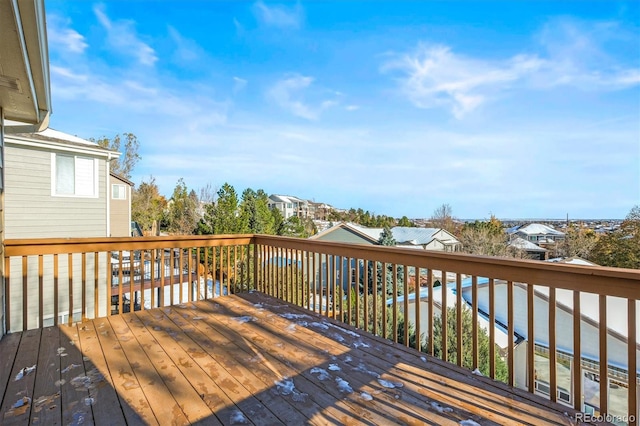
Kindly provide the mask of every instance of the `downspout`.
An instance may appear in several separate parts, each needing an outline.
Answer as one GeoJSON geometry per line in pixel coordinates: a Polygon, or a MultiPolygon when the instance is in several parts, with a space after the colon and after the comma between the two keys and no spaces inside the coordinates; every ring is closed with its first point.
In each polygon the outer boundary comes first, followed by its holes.
{"type": "Polygon", "coordinates": [[[108,157],[106,163],[106,236],[109,237],[111,236],[110,221],[110,201],[111,197],[110,192],[110,163],[112,159],[111,152],[108,152],[108,157]]]}

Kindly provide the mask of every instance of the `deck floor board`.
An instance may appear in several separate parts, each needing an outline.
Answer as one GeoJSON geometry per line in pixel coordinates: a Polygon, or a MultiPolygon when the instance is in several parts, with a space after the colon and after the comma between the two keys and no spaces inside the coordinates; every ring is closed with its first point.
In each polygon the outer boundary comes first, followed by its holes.
{"type": "Polygon", "coordinates": [[[49,424],[118,425],[187,424],[220,425],[242,424],[265,425],[299,424],[336,425],[423,424],[454,425],[467,420],[483,425],[505,424],[572,425],[572,409],[476,375],[464,369],[383,339],[288,303],[254,292],[221,297],[91,320],[71,326],[64,325],[5,336],[0,343],[0,424],[49,424]],[[35,369],[29,375],[25,369],[34,365],[35,369]]]}
{"type": "Polygon", "coordinates": [[[35,373],[35,380],[30,423],[34,425],[57,425],[61,424],[62,412],[59,384],[60,378],[60,363],[61,359],[66,357],[66,353],[63,347],[60,346],[60,330],[56,327],[49,327],[42,330],[37,366],[35,373]]]}

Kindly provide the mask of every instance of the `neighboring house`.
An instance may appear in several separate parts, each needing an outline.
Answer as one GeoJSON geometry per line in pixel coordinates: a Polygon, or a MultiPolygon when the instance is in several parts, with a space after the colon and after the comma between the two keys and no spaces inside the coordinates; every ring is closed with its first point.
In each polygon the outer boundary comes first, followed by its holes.
{"type": "Polygon", "coordinates": [[[110,236],[115,237],[123,237],[132,236],[131,221],[131,202],[133,183],[127,179],[111,172],[109,177],[110,189],[110,210],[109,214],[110,220],[110,236]]]}
{"type": "MultiPolygon", "coordinates": [[[[392,227],[391,230],[398,247],[451,252],[457,251],[461,248],[461,244],[451,233],[441,228],[392,227]]],[[[365,227],[351,223],[342,222],[309,238],[318,240],[361,244],[377,244],[384,228],[371,228],[365,227]]]]}
{"type": "Polygon", "coordinates": [[[562,232],[557,230],[550,226],[536,223],[525,225],[509,229],[507,232],[511,235],[517,236],[531,242],[538,244],[555,243],[555,242],[564,240],[565,234],[562,232]]]}
{"type": "Polygon", "coordinates": [[[526,252],[528,256],[532,259],[537,260],[546,260],[548,256],[548,250],[535,244],[520,237],[514,237],[507,245],[518,250],[526,252]]]}
{"type": "MultiPolygon", "coordinates": [[[[626,299],[608,297],[607,302],[607,336],[610,391],[610,409],[623,413],[626,408],[626,380],[628,369],[626,299]]],[[[597,398],[591,400],[588,396],[597,385],[599,378],[599,295],[581,293],[581,367],[583,371],[584,404],[582,408],[587,412],[597,411],[597,398]]],[[[573,341],[573,292],[568,290],[556,290],[556,334],[558,367],[558,401],[570,405],[572,401],[571,370],[574,366],[573,341]]],[[[544,286],[534,286],[534,342],[536,349],[536,393],[549,396],[548,354],[549,348],[549,288],[544,286]]],[[[531,316],[527,311],[527,285],[514,282],[513,303],[518,308],[514,312],[514,370],[515,386],[527,388],[526,369],[527,346],[529,342],[528,327],[531,316]]],[[[508,322],[507,299],[507,282],[500,280],[494,280],[495,341],[505,354],[509,344],[506,326],[508,322]]],[[[489,326],[489,282],[487,278],[477,277],[479,325],[486,330],[489,326]]],[[[420,324],[421,333],[428,329],[428,288],[424,287],[419,292],[421,317],[420,324]]],[[[462,281],[462,299],[469,310],[472,305],[472,279],[468,278],[462,281]]],[[[434,315],[440,316],[442,309],[442,285],[433,289],[434,315]]],[[[447,288],[447,304],[450,308],[456,305],[456,283],[448,283],[447,288]]],[[[408,319],[415,318],[415,292],[407,296],[409,303],[408,319]]],[[[637,366],[640,366],[640,344],[636,349],[637,366]]],[[[640,328],[640,316],[636,320],[636,328],[640,328]]],[[[399,304],[405,300],[402,296],[397,299],[399,304]]],[[[393,303],[390,298],[386,304],[393,303]]]]}
{"type": "Polygon", "coordinates": [[[571,264],[575,265],[588,266],[600,266],[600,265],[582,258],[580,257],[574,256],[576,257],[562,258],[557,258],[549,259],[546,261],[557,263],[571,264]]]}
{"type": "MultiPolygon", "coordinates": [[[[111,204],[109,161],[118,158],[120,154],[83,139],[51,129],[36,133],[22,133],[5,135],[5,238],[54,238],[103,237],[111,235],[111,222],[109,213],[111,204]]],[[[130,195],[126,201],[130,204],[130,195]]],[[[129,235],[128,229],[124,235],[129,235]]]]}
{"type": "MultiPolygon", "coordinates": [[[[118,158],[120,154],[83,139],[50,129],[35,133],[21,133],[5,135],[5,211],[5,239],[106,237],[112,235],[112,222],[121,226],[122,219],[111,217],[113,189],[110,184],[112,177],[109,172],[109,161],[118,158]]],[[[93,286],[82,287],[80,279],[83,275],[82,260],[79,256],[58,255],[57,275],[60,292],[73,292],[75,300],[80,300],[85,290],[88,301],[86,309],[93,310],[93,286]],[[73,266],[73,289],[69,289],[69,265],[73,266]]],[[[54,315],[52,299],[54,294],[54,256],[45,256],[43,260],[43,324],[38,324],[38,317],[28,318],[28,327],[53,325],[54,315]]],[[[38,258],[29,258],[27,264],[29,280],[23,284],[20,274],[12,274],[9,285],[16,290],[24,285],[34,293],[38,294],[38,258]]],[[[18,329],[22,328],[22,291],[12,291],[10,304],[16,308],[11,311],[12,328],[18,329]]],[[[72,313],[66,300],[58,304],[58,322],[65,323],[71,314],[75,320],[81,319],[81,306],[73,306],[72,313]]],[[[97,259],[101,278],[105,277],[109,261],[105,252],[96,258],[91,254],[86,255],[86,270],[93,271],[97,259]]],[[[13,258],[9,266],[11,270],[18,270],[22,267],[20,258],[13,258]]],[[[38,298],[32,298],[27,301],[31,309],[37,309],[38,298]]],[[[129,236],[130,223],[127,215],[127,221],[123,236],[129,236]]],[[[99,287],[106,295],[106,282],[99,282],[99,287]]],[[[118,200],[130,204],[130,191],[126,200],[118,200]]],[[[118,206],[124,209],[130,211],[130,207],[118,206]]]]}
{"type": "Polygon", "coordinates": [[[272,209],[276,209],[280,211],[284,219],[288,219],[294,216],[301,218],[313,218],[315,209],[313,203],[293,196],[275,195],[269,195],[268,207],[272,209]]]}

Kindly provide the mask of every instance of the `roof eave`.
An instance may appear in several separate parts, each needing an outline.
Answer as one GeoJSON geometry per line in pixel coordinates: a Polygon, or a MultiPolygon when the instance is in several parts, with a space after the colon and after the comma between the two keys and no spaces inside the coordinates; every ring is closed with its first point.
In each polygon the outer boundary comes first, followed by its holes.
{"type": "Polygon", "coordinates": [[[22,131],[39,131],[47,128],[51,111],[50,78],[44,0],[9,0],[0,2],[0,60],[2,60],[2,73],[0,77],[0,107],[3,111],[4,118],[25,124],[17,126],[22,131]]]}

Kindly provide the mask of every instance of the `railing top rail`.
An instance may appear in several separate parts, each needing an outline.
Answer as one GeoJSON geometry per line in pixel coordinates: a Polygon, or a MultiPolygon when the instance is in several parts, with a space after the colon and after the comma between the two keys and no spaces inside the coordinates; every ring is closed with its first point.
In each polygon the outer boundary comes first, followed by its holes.
{"type": "Polygon", "coordinates": [[[244,245],[252,243],[253,235],[248,234],[226,235],[165,236],[143,237],[113,237],[91,238],[56,238],[34,239],[8,239],[4,241],[5,251],[5,257],[16,256],[48,254],[57,254],[127,250],[143,250],[172,248],[206,247],[228,245],[244,245]]]}
{"type": "Polygon", "coordinates": [[[262,235],[257,235],[253,238],[255,243],[341,256],[414,266],[424,268],[506,280],[547,286],[562,289],[574,290],[640,300],[640,270],[620,268],[585,266],[531,260],[502,258],[455,253],[450,253],[394,247],[373,246],[262,235]]]}
{"type": "Polygon", "coordinates": [[[393,263],[417,267],[547,286],[555,288],[581,291],[640,300],[640,270],[561,264],[539,261],[478,256],[459,253],[448,253],[405,248],[361,245],[276,236],[247,234],[231,235],[221,235],[102,238],[5,239],[5,257],[47,254],[56,254],[126,250],[144,250],[170,248],[208,247],[217,246],[259,244],[375,261],[393,263]]]}

